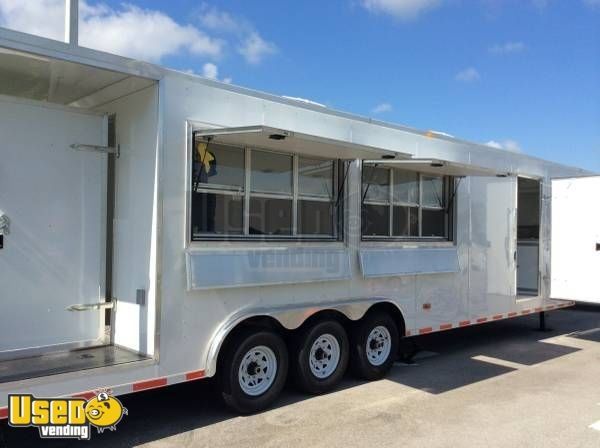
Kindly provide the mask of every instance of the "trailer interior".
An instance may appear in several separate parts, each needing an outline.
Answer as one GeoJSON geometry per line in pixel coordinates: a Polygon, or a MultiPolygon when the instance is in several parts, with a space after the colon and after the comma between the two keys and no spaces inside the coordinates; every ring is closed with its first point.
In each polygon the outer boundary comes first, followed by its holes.
{"type": "Polygon", "coordinates": [[[517,263],[517,297],[530,297],[539,295],[540,271],[540,249],[541,195],[541,185],[539,180],[521,177],[517,178],[517,251],[516,255],[517,263]]]}
{"type": "Polygon", "coordinates": [[[2,178],[0,184],[1,212],[10,219],[10,232],[4,232],[0,265],[0,283],[14,305],[9,313],[0,313],[0,325],[8,336],[0,342],[0,383],[118,364],[152,360],[155,354],[155,280],[156,244],[152,230],[157,217],[156,194],[158,131],[158,84],[156,80],[98,68],[76,62],[0,48],[0,135],[12,135],[11,142],[4,142],[2,178]]]}

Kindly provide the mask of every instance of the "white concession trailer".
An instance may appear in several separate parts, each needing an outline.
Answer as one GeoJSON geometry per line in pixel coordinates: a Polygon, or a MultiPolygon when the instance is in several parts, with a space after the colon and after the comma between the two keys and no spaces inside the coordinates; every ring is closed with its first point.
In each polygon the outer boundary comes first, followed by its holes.
{"type": "Polygon", "coordinates": [[[600,268],[600,178],[587,171],[460,140],[433,131],[425,132],[364,118],[283,97],[258,92],[55,41],[0,28],[0,417],[7,417],[8,394],[26,393],[38,396],[88,396],[101,387],[123,394],[217,375],[226,403],[243,413],[263,409],[274,401],[289,375],[308,394],[333,389],[348,367],[365,379],[384,376],[398,353],[399,339],[567,307],[577,301],[600,302],[600,268]]]}

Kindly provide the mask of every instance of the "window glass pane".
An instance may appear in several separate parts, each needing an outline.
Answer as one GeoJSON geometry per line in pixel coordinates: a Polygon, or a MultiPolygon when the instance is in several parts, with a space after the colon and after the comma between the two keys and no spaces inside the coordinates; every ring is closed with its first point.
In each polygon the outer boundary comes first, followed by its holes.
{"type": "Polygon", "coordinates": [[[207,144],[204,142],[196,142],[193,154],[193,191],[196,191],[198,184],[208,184],[211,186],[225,186],[226,188],[243,189],[244,183],[244,151],[242,148],[211,144],[207,144]]]}
{"type": "Polygon", "coordinates": [[[376,167],[365,165],[363,169],[363,176],[362,180],[363,184],[363,196],[365,195],[365,191],[367,192],[365,198],[366,201],[382,201],[389,202],[389,169],[376,167]]]}
{"type": "Polygon", "coordinates": [[[389,236],[389,206],[364,204],[362,208],[362,233],[366,236],[389,236]]]}
{"type": "Polygon", "coordinates": [[[393,236],[418,236],[418,207],[411,207],[395,206],[393,212],[393,236]]]}
{"type": "Polygon", "coordinates": [[[222,235],[231,234],[238,235],[243,232],[243,197],[225,194],[201,193],[192,193],[192,238],[195,239],[198,234],[211,234],[222,235]]]}
{"type": "Polygon", "coordinates": [[[265,151],[251,150],[251,190],[257,192],[282,193],[291,194],[292,190],[292,156],[290,155],[268,152],[265,151]]]}
{"type": "Polygon", "coordinates": [[[303,200],[298,200],[298,234],[303,235],[333,235],[333,213],[334,211],[332,202],[303,200]]]}
{"type": "Polygon", "coordinates": [[[422,209],[422,237],[442,237],[446,236],[445,228],[446,218],[446,214],[444,210],[434,210],[422,209]]]}
{"type": "Polygon", "coordinates": [[[418,204],[418,174],[414,172],[398,170],[394,170],[394,180],[393,197],[395,202],[398,202],[414,204],[418,204]]]}
{"type": "Polygon", "coordinates": [[[307,159],[303,157],[299,157],[298,164],[298,187],[300,195],[307,195],[333,198],[333,168],[334,164],[332,160],[307,159]]]}
{"type": "Polygon", "coordinates": [[[250,200],[250,227],[249,232],[253,235],[291,235],[292,231],[292,201],[289,199],[279,199],[252,197],[250,200]]]}
{"type": "Polygon", "coordinates": [[[434,177],[422,176],[422,205],[426,206],[437,207],[444,207],[443,184],[443,177],[434,177]]]}

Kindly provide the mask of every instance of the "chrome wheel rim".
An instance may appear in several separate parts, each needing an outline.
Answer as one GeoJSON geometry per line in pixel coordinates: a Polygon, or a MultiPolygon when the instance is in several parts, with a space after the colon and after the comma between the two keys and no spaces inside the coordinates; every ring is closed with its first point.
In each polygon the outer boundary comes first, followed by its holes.
{"type": "Polygon", "coordinates": [[[245,394],[252,396],[257,396],[262,394],[268,390],[274,383],[277,371],[277,359],[275,353],[268,346],[256,346],[249,350],[242,359],[238,372],[238,378],[240,387],[245,394]]]}
{"type": "Polygon", "coordinates": [[[369,363],[374,366],[380,366],[386,362],[391,352],[391,336],[389,330],[383,326],[377,326],[372,329],[367,338],[366,345],[366,353],[369,363]]]}
{"type": "Polygon", "coordinates": [[[311,372],[314,376],[320,379],[326,378],[333,374],[339,364],[340,356],[340,345],[336,337],[330,334],[323,334],[316,338],[311,347],[309,355],[309,364],[311,372]]]}

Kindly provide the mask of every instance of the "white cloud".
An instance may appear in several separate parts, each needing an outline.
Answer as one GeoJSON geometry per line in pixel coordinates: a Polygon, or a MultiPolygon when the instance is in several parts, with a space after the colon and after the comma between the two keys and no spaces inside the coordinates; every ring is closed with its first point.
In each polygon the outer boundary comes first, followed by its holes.
{"type": "Polygon", "coordinates": [[[64,40],[64,22],[65,0],[40,0],[36,1],[10,0],[0,0],[0,26],[20,31],[53,39],[60,40],[64,40]]]}
{"type": "Polygon", "coordinates": [[[478,71],[473,67],[469,67],[459,72],[455,75],[455,80],[462,82],[474,82],[480,80],[480,75],[478,71]]]}
{"type": "MultiPolygon", "coordinates": [[[[203,6],[198,20],[203,29],[190,24],[179,23],[161,11],[143,8],[125,3],[117,7],[108,6],[102,3],[93,5],[84,0],[80,0],[80,45],[132,58],[159,63],[167,56],[179,54],[188,54],[196,56],[215,58],[222,56],[227,43],[224,39],[209,35],[205,30],[224,33],[234,33],[229,38],[238,41],[238,51],[249,64],[258,64],[267,56],[278,52],[275,44],[264,39],[246,20],[233,17],[228,13],[212,7],[203,6]]],[[[18,0],[0,0],[0,25],[20,31],[63,41],[64,33],[64,0],[39,0],[35,2],[18,0]]],[[[231,82],[230,77],[223,80],[231,82]]]]}
{"type": "Polygon", "coordinates": [[[485,145],[498,149],[502,149],[507,151],[519,153],[523,151],[518,143],[518,142],[509,139],[502,142],[498,142],[493,140],[487,142],[485,145]]]}
{"type": "Polygon", "coordinates": [[[277,52],[277,47],[272,43],[265,40],[255,31],[253,31],[245,38],[238,48],[239,53],[243,56],[248,63],[253,64],[258,64],[267,56],[277,52]]]}
{"type": "Polygon", "coordinates": [[[220,10],[215,7],[210,7],[206,4],[203,4],[201,8],[200,21],[205,28],[218,31],[234,32],[240,30],[240,26],[243,27],[250,26],[245,22],[242,24],[239,19],[236,19],[228,13],[220,10]]]}
{"type": "MultiPolygon", "coordinates": [[[[79,35],[80,45],[120,55],[152,62],[160,62],[165,56],[185,52],[195,55],[217,57],[222,53],[224,41],[211,37],[192,25],[178,23],[167,15],[157,10],[145,9],[129,4],[123,4],[118,8],[113,8],[103,4],[91,5],[84,1],[80,2],[80,30],[79,35]]],[[[61,40],[64,34],[64,0],[43,0],[35,2],[12,0],[0,0],[0,24],[21,31],[61,40]]]]}
{"type": "Polygon", "coordinates": [[[205,63],[202,68],[202,75],[205,77],[213,80],[218,78],[218,68],[215,64],[211,63],[205,63]]]}
{"type": "Polygon", "coordinates": [[[385,102],[377,105],[372,109],[372,113],[375,114],[380,114],[392,111],[394,107],[389,103],[385,102]]]}
{"type": "Polygon", "coordinates": [[[191,25],[181,25],[160,11],[143,9],[132,5],[125,4],[119,9],[106,8],[102,10],[94,9],[88,14],[83,8],[80,35],[81,45],[138,59],[154,62],[158,62],[166,56],[183,52],[204,56],[218,57],[222,52],[224,43],[220,40],[213,38],[191,25]]]}
{"type": "Polygon", "coordinates": [[[503,44],[497,44],[492,46],[488,49],[490,53],[495,54],[503,54],[518,53],[523,51],[526,49],[526,45],[522,42],[514,42],[510,41],[503,44]]]}
{"type": "Polygon", "coordinates": [[[200,22],[205,28],[217,33],[224,35],[228,35],[237,41],[237,52],[242,55],[247,62],[255,65],[260,63],[265,57],[277,53],[277,48],[275,44],[264,39],[251,23],[243,18],[232,15],[215,7],[204,3],[201,7],[198,17],[200,22]]]}
{"type": "Polygon", "coordinates": [[[443,0],[360,0],[363,7],[372,12],[379,13],[385,13],[393,16],[398,19],[407,20],[413,19],[425,11],[432,9],[440,5],[443,0]]]}
{"type": "Polygon", "coordinates": [[[207,62],[202,65],[202,69],[199,73],[192,69],[187,69],[182,72],[193,75],[198,75],[204,77],[208,79],[220,81],[224,83],[229,84],[233,81],[231,77],[226,77],[220,80],[218,76],[219,74],[219,69],[217,65],[211,62],[207,62]]]}

